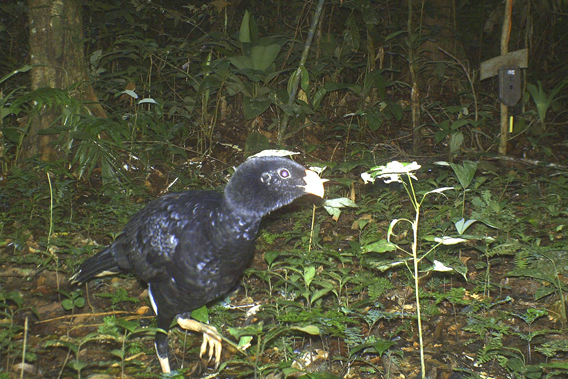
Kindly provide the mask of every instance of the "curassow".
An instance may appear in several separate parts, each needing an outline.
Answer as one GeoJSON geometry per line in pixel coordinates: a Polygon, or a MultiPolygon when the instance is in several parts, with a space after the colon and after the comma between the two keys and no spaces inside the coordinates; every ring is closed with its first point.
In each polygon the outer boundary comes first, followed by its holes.
{"type": "Polygon", "coordinates": [[[237,282],[251,258],[254,242],[262,217],[306,194],[311,194],[322,197],[324,193],[323,182],[316,173],[287,158],[272,156],[250,157],[238,167],[222,193],[211,191],[192,191],[168,194],[153,201],[133,216],[122,232],[111,245],[82,263],[71,279],[73,283],[84,283],[92,278],[122,271],[130,272],[148,283],[150,300],[157,317],[157,326],[167,333],[156,332],[155,347],[163,373],[170,372],[167,334],[174,317],[181,328],[203,333],[203,343],[201,347],[201,358],[207,351],[209,360],[213,357],[218,368],[221,355],[221,338],[215,328],[190,319],[191,312],[228,292],[237,282]]]}

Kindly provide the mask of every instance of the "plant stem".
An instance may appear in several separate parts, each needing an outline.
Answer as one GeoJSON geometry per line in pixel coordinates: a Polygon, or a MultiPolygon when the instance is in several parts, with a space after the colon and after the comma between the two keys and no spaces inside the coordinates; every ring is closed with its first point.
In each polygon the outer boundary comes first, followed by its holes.
{"type": "MultiPolygon", "coordinates": [[[[297,69],[296,73],[287,104],[287,108],[290,110],[294,102],[301,77],[301,70],[305,65],[313,39],[323,8],[325,0],[319,0],[316,9],[304,48],[299,65],[297,69]]],[[[283,120],[278,130],[278,144],[282,145],[284,141],[284,135],[287,127],[289,116],[288,111],[284,115],[283,120]]]]}
{"type": "Polygon", "coordinates": [[[418,328],[419,344],[420,351],[421,373],[421,378],[426,378],[425,371],[424,347],[421,318],[421,311],[419,291],[419,270],[418,266],[419,262],[418,255],[418,229],[420,213],[420,205],[421,204],[417,203],[415,220],[412,225],[413,231],[413,240],[412,249],[414,268],[415,293],[418,328]]]}

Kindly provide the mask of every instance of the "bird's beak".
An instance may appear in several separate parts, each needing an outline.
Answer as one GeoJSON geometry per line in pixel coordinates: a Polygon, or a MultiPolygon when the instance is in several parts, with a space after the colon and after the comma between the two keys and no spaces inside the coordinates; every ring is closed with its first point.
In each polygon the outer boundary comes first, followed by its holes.
{"type": "Polygon", "coordinates": [[[307,193],[315,195],[323,199],[324,193],[324,185],[323,187],[324,180],[320,178],[318,174],[311,170],[306,170],[306,175],[303,180],[306,182],[305,191],[307,193]]]}

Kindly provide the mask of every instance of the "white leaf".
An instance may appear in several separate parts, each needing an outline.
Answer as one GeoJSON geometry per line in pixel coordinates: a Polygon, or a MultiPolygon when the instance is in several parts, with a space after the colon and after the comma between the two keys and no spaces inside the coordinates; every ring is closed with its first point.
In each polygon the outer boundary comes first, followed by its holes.
{"type": "Polygon", "coordinates": [[[432,269],[433,271],[444,272],[452,271],[453,269],[436,260],[433,261],[434,265],[432,269]]]}
{"type": "Polygon", "coordinates": [[[298,152],[294,152],[286,150],[282,150],[268,149],[269,150],[264,150],[256,154],[249,157],[249,159],[254,157],[275,156],[290,156],[295,155],[300,153],[298,152]]]}

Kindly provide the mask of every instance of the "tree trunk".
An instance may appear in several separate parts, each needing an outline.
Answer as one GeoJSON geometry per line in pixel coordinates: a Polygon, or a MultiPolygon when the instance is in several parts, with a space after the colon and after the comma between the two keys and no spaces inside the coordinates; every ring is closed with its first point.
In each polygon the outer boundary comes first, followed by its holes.
{"type": "MultiPolygon", "coordinates": [[[[453,88],[452,82],[446,83],[440,80],[437,69],[440,64],[444,69],[452,65],[444,51],[461,60],[464,55],[463,50],[458,44],[456,18],[456,7],[455,0],[408,0],[408,27],[409,39],[414,42],[409,47],[408,55],[411,83],[411,103],[413,135],[413,153],[419,156],[422,145],[422,123],[421,106],[428,102],[433,102],[445,96],[461,92],[462,88],[453,88]]],[[[442,76],[451,76],[449,69],[448,73],[442,76]]]]}
{"type": "MultiPolygon", "coordinates": [[[[30,63],[34,66],[31,72],[31,90],[48,87],[59,89],[70,89],[70,95],[77,99],[90,103],[85,108],[94,115],[100,117],[106,117],[106,113],[98,102],[96,94],[89,82],[83,46],[83,27],[80,9],[80,2],[76,0],[28,0],[29,9],[30,53],[30,63]]],[[[29,157],[39,154],[42,160],[51,160],[58,157],[52,142],[56,137],[51,134],[40,134],[39,131],[54,125],[57,121],[60,111],[55,107],[48,108],[44,107],[30,119],[30,126],[27,138],[24,142],[22,156],[29,157]]]]}

